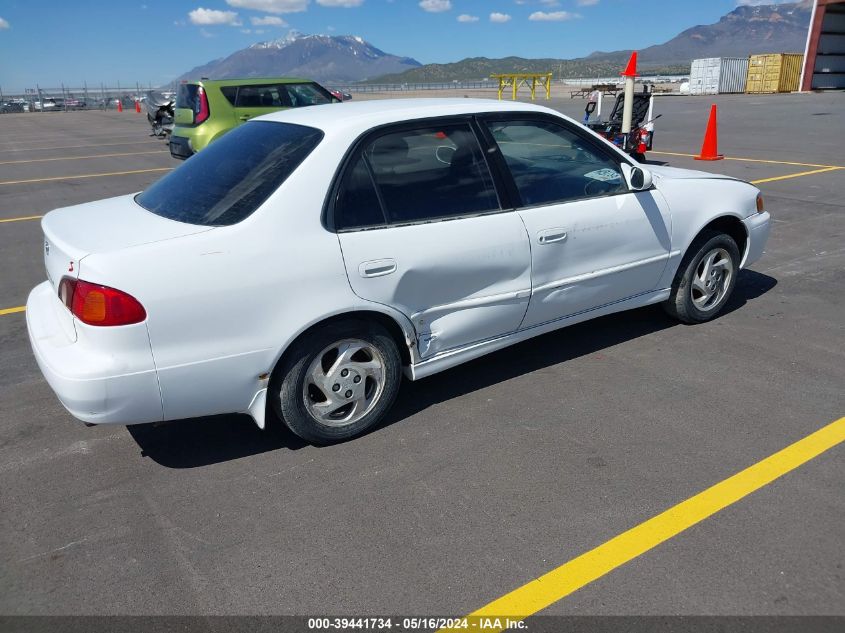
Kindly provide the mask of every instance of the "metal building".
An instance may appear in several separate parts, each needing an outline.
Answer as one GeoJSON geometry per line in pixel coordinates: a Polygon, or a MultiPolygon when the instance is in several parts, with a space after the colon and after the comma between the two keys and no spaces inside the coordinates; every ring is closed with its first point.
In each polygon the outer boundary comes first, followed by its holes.
{"type": "Polygon", "coordinates": [[[845,0],[815,0],[808,36],[801,81],[801,90],[838,89],[845,89],[845,0]]]}
{"type": "Polygon", "coordinates": [[[690,95],[707,95],[731,93],[743,93],[745,89],[749,62],[748,58],[727,57],[707,58],[693,60],[691,64],[690,81],[690,95]]]}

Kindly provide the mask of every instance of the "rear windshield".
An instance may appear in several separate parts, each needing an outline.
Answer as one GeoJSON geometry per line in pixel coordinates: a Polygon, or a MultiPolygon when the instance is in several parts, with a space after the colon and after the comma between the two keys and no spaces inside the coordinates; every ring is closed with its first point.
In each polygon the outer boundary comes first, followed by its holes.
{"type": "Polygon", "coordinates": [[[223,136],[136,197],[136,202],[149,211],[165,218],[196,225],[221,226],[238,223],[255,211],[288,177],[322,140],[323,133],[318,129],[285,123],[257,121],[241,126],[223,136]]]}
{"type": "Polygon", "coordinates": [[[188,109],[198,112],[199,110],[199,101],[197,98],[199,86],[198,84],[179,84],[177,91],[175,108],[188,109]]]}

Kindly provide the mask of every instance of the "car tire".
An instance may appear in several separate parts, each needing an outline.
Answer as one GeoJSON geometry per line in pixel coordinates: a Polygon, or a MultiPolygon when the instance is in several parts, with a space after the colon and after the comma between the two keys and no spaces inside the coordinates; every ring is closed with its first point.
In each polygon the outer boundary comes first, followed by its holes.
{"type": "Polygon", "coordinates": [[[356,437],[380,423],[393,404],[400,386],[402,375],[401,361],[397,345],[385,328],[374,322],[350,320],[328,324],[307,333],[294,344],[272,376],[269,388],[271,410],[294,434],[311,443],[322,445],[335,443],[356,437]]]}
{"type": "Polygon", "coordinates": [[[672,285],[670,297],[663,305],[668,314],[681,322],[689,324],[703,323],[716,317],[728,301],[734,289],[739,268],[740,254],[736,242],[727,234],[706,229],[696,239],[689,248],[678,269],[672,285]]]}

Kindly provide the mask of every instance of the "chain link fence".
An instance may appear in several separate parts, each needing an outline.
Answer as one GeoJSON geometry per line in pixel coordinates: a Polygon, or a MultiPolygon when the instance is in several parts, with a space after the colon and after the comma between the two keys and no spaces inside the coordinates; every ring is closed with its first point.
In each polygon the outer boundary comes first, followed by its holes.
{"type": "Polygon", "coordinates": [[[22,92],[6,92],[0,85],[0,114],[26,112],[30,113],[61,112],[84,110],[116,110],[120,107],[125,108],[134,108],[136,102],[143,101],[149,91],[154,90],[175,94],[176,85],[154,87],[150,84],[135,83],[131,84],[108,86],[104,84],[94,85],[84,84],[80,87],[62,84],[58,87],[45,87],[37,84],[32,88],[27,88],[22,92]]]}
{"type": "MultiPolygon", "coordinates": [[[[104,84],[94,85],[71,86],[62,84],[58,87],[43,87],[38,84],[21,92],[4,92],[0,85],[0,113],[28,112],[33,113],[85,110],[118,110],[118,103],[123,108],[134,108],[136,102],[142,101],[151,89],[175,95],[177,84],[173,82],[165,86],[155,86],[137,82],[123,85],[108,86],[104,84]]],[[[422,83],[378,84],[352,83],[348,84],[327,83],[327,87],[346,93],[394,93],[431,90],[435,91],[497,89],[497,81],[490,79],[483,80],[422,83]]],[[[569,78],[555,81],[555,85],[582,86],[619,81],[619,77],[591,77],[587,78],[569,78]]],[[[643,81],[654,83],[676,83],[688,76],[643,77],[643,81]]]]}

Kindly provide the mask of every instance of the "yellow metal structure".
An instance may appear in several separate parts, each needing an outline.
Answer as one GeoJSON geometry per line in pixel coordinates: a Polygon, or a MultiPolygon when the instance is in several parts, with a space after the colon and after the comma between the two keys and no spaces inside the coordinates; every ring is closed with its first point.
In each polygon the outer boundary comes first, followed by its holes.
{"type": "Polygon", "coordinates": [[[803,59],[803,54],[778,53],[754,55],[750,56],[746,88],[746,93],[768,93],[789,92],[798,91],[803,59]]]}
{"type": "Polygon", "coordinates": [[[552,76],[552,72],[544,74],[528,73],[514,73],[492,74],[491,78],[498,79],[499,84],[498,93],[498,99],[501,100],[504,90],[510,86],[512,89],[512,99],[516,100],[518,91],[520,87],[525,86],[529,88],[531,99],[534,100],[537,86],[545,89],[546,99],[550,99],[552,76]]]}

